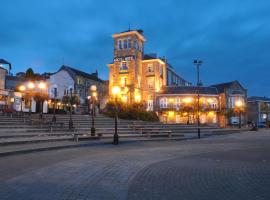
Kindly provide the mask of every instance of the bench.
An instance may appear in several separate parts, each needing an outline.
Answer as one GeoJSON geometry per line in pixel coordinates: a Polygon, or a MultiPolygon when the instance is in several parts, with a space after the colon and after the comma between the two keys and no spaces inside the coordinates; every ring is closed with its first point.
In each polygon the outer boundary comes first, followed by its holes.
{"type": "Polygon", "coordinates": [[[160,129],[143,129],[142,132],[142,134],[146,134],[149,138],[153,136],[166,136],[171,137],[172,135],[172,131],[168,130],[160,129]]]}

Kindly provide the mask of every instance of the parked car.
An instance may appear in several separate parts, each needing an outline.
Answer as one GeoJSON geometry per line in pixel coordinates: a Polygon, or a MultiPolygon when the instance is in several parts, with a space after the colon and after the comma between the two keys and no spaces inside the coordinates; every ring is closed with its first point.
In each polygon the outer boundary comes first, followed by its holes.
{"type": "Polygon", "coordinates": [[[266,123],[264,122],[259,122],[258,124],[258,128],[266,128],[266,123]]]}

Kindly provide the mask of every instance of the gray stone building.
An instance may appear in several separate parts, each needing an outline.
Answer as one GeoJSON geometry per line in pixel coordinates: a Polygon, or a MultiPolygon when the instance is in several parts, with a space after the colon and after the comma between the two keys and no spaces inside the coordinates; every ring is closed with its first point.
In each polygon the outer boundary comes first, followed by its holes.
{"type": "Polygon", "coordinates": [[[58,71],[52,74],[51,74],[49,79],[47,79],[49,90],[48,89],[49,95],[49,97],[54,99],[62,100],[63,96],[69,96],[71,92],[74,94],[78,95],[80,98],[81,107],[87,105],[88,101],[88,96],[90,96],[90,89],[91,85],[96,85],[98,94],[98,97],[101,102],[101,106],[103,105],[103,101],[107,94],[107,86],[106,82],[105,82],[98,77],[98,72],[90,74],[79,70],[72,67],[63,65],[58,71]],[[56,98],[55,96],[56,93],[56,98]]]}
{"type": "Polygon", "coordinates": [[[259,124],[261,123],[265,123],[267,120],[270,121],[270,98],[265,97],[253,96],[251,97],[249,97],[247,103],[248,101],[247,111],[248,121],[253,122],[255,122],[259,124]]]}

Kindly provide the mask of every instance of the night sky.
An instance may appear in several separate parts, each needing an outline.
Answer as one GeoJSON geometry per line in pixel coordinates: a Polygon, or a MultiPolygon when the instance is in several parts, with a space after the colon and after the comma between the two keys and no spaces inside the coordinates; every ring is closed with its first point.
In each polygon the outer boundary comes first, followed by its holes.
{"type": "Polygon", "coordinates": [[[62,64],[73,66],[90,73],[98,69],[99,75],[104,79],[108,79],[108,69],[106,64],[111,62],[113,58],[113,41],[111,34],[127,30],[130,23],[131,29],[143,29],[147,41],[145,45],[145,53],[156,53],[160,56],[166,56],[179,74],[189,81],[195,83],[196,73],[193,60],[197,58],[204,60],[201,70],[202,80],[205,85],[238,80],[248,89],[250,95],[270,96],[269,86],[270,62],[270,1],[266,0],[183,0],[143,1],[113,0],[109,1],[103,0],[38,0],[0,0],[0,58],[6,59],[13,64],[12,73],[24,71],[29,67],[33,68],[35,72],[56,72],[62,64]]]}

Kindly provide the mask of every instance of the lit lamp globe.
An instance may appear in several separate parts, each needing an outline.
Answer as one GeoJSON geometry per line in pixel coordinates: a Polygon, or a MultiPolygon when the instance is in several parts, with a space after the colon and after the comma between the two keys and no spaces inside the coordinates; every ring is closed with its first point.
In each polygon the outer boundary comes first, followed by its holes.
{"type": "Polygon", "coordinates": [[[115,96],[119,94],[120,92],[120,87],[116,86],[115,85],[112,89],[112,94],[115,96]]]}
{"type": "Polygon", "coordinates": [[[21,85],[20,87],[19,85],[19,90],[20,92],[24,92],[26,89],[27,88],[23,85],[21,85]]]}
{"type": "Polygon", "coordinates": [[[91,85],[90,90],[93,92],[97,90],[97,89],[96,85],[91,85]]]}
{"type": "Polygon", "coordinates": [[[236,104],[237,107],[239,108],[243,106],[243,105],[242,101],[237,101],[236,104]]]}
{"type": "Polygon", "coordinates": [[[35,85],[33,82],[29,82],[27,86],[29,89],[34,89],[35,85]]]}
{"type": "Polygon", "coordinates": [[[38,85],[39,89],[44,90],[48,87],[47,86],[46,83],[42,82],[41,81],[38,85]]]}

